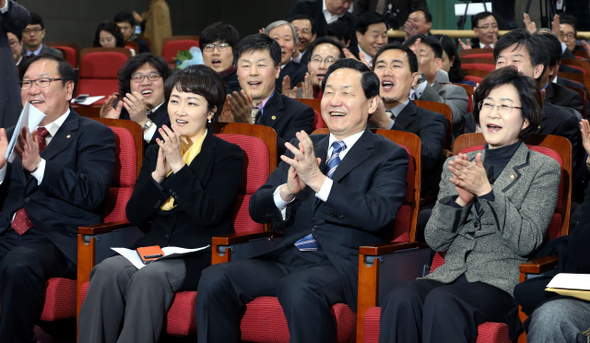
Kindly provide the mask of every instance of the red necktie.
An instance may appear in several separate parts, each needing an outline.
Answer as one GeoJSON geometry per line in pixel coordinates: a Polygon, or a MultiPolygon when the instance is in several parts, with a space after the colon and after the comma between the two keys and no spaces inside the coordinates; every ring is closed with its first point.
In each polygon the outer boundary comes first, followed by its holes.
{"type": "MultiPolygon", "coordinates": [[[[20,236],[30,229],[33,225],[25,211],[24,207],[16,212],[14,219],[12,223],[12,227],[20,236]]],[[[48,130],[43,127],[39,127],[37,131],[39,150],[40,153],[45,149],[46,145],[46,138],[49,134],[48,130]]]]}

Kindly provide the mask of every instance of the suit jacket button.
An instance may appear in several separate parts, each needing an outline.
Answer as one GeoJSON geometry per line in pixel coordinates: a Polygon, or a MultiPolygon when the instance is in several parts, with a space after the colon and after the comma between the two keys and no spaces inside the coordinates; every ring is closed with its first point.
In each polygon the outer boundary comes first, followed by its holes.
{"type": "Polygon", "coordinates": [[[312,232],[313,232],[317,231],[317,227],[315,226],[312,227],[312,232]]]}
{"type": "Polygon", "coordinates": [[[166,233],[165,238],[169,238],[170,236],[171,235],[167,234],[166,233]]]}
{"type": "Polygon", "coordinates": [[[28,203],[30,199],[28,198],[30,197],[25,197],[24,200],[25,203],[28,203]]]}
{"type": "Polygon", "coordinates": [[[474,222],[474,227],[477,228],[479,227],[477,226],[479,226],[477,222],[475,224],[474,222]]]}
{"type": "Polygon", "coordinates": [[[340,219],[344,219],[344,215],[341,214],[337,217],[340,219]]]}

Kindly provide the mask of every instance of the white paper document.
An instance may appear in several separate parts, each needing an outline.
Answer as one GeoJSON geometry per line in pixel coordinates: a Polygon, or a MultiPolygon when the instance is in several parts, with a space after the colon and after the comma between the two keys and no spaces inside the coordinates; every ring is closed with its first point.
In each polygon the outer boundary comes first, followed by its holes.
{"type": "Polygon", "coordinates": [[[559,273],[553,278],[547,286],[547,288],[561,288],[565,289],[586,290],[590,290],[590,274],[561,273],[559,273]]]}
{"type": "Polygon", "coordinates": [[[26,126],[31,134],[37,127],[46,116],[39,110],[28,102],[26,102],[24,107],[20,114],[19,119],[14,129],[14,132],[12,136],[6,151],[5,156],[8,162],[12,163],[16,157],[16,153],[13,153],[15,145],[17,144],[17,139],[23,128],[26,126]]]}
{"type": "MultiPolygon", "coordinates": [[[[193,249],[189,249],[178,247],[169,246],[167,247],[163,247],[162,250],[164,252],[164,256],[157,259],[153,262],[164,259],[171,258],[179,257],[183,255],[186,255],[200,251],[210,247],[210,245],[206,245],[206,246],[198,248],[193,249]]],[[[129,260],[133,265],[140,269],[146,266],[141,260],[138,253],[136,249],[118,248],[114,248],[110,248],[129,260]]]]}
{"type": "Polygon", "coordinates": [[[76,101],[76,98],[72,99],[72,101],[70,102],[75,103],[81,105],[90,105],[99,100],[103,98],[105,98],[105,96],[94,96],[90,97],[90,96],[81,101],[76,101]]]}

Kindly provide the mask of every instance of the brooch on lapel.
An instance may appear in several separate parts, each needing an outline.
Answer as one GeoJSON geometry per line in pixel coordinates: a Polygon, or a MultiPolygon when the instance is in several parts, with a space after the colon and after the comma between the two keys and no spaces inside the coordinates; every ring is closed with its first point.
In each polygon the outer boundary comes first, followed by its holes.
{"type": "Polygon", "coordinates": [[[274,114],[271,118],[272,120],[276,120],[276,116],[274,114]]]}

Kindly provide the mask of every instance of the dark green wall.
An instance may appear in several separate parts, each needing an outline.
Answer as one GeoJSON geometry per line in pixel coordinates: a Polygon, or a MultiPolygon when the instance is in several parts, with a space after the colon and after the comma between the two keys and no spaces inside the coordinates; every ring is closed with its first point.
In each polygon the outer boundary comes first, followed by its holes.
{"type": "MultiPolygon", "coordinates": [[[[171,14],[174,35],[198,35],[204,27],[216,21],[223,21],[234,24],[238,29],[242,36],[258,32],[258,29],[275,20],[284,18],[296,0],[248,0],[244,1],[234,0],[168,0],[171,14]]],[[[137,11],[141,13],[149,6],[150,0],[62,0],[54,1],[32,0],[21,0],[18,2],[29,10],[39,13],[45,20],[47,32],[45,41],[72,41],[78,43],[82,48],[91,46],[95,29],[99,22],[110,19],[120,10],[137,11]]],[[[433,16],[433,29],[455,29],[457,20],[454,15],[453,4],[459,0],[428,0],[428,4],[433,16]]],[[[469,20],[466,28],[470,28],[469,20]]]]}
{"type": "MultiPolygon", "coordinates": [[[[234,24],[243,36],[253,33],[257,33],[259,28],[265,26],[271,22],[285,17],[296,0],[249,0],[245,1],[231,0],[168,0],[171,16],[174,35],[198,35],[204,27],[216,21],[223,21],[234,24]]],[[[119,11],[124,10],[142,12],[149,6],[150,0],[62,0],[54,1],[32,0],[21,0],[17,1],[30,11],[37,12],[43,17],[46,27],[46,36],[45,41],[72,41],[79,44],[80,48],[89,47],[92,43],[95,29],[99,22],[110,19],[119,11]]]]}

